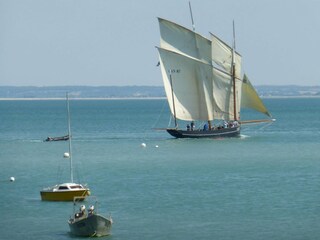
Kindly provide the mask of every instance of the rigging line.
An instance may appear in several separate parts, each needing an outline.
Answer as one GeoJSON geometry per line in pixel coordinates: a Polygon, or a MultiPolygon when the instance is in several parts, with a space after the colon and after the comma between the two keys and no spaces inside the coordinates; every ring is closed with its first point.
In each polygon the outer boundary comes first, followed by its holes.
{"type": "Polygon", "coordinates": [[[274,123],[272,122],[270,122],[266,124],[261,127],[260,130],[264,129],[268,127],[272,124],[274,123]]]}
{"type": "Polygon", "coordinates": [[[77,178],[79,183],[81,183],[81,181],[82,183],[81,178],[78,167],[75,168],[77,178]]]}
{"type": "Polygon", "coordinates": [[[63,172],[63,168],[60,166],[58,166],[57,174],[56,178],[58,181],[59,183],[61,181],[61,177],[63,172]]]}
{"type": "Polygon", "coordinates": [[[84,183],[83,179],[83,175],[81,171],[78,169],[84,169],[82,161],[77,161],[74,170],[75,168],[76,176],[77,178],[79,183],[84,183]]]}
{"type": "Polygon", "coordinates": [[[272,122],[252,122],[254,123],[246,124],[242,125],[241,123],[242,128],[248,128],[249,126],[250,124],[250,126],[254,125],[257,126],[261,125],[261,127],[257,127],[255,131],[260,130],[262,130],[268,127],[272,124],[274,123],[272,122]]]}
{"type": "MultiPolygon", "coordinates": [[[[230,77],[232,77],[232,74],[229,73],[216,67],[212,65],[212,68],[220,72],[229,76],[230,77]]],[[[243,82],[243,80],[241,78],[235,77],[236,80],[243,82]]]]}
{"type": "Polygon", "coordinates": [[[170,114],[169,118],[168,127],[170,127],[172,122],[172,114],[170,114]]]}
{"type": "Polygon", "coordinates": [[[167,103],[166,101],[163,101],[162,108],[158,117],[152,128],[155,128],[156,126],[159,122],[161,116],[163,115],[164,109],[167,103]]]}

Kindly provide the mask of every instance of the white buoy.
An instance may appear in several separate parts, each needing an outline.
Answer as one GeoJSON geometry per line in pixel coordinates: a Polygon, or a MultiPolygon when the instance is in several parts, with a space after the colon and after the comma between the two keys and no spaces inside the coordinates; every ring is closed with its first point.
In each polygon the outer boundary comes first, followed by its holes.
{"type": "Polygon", "coordinates": [[[142,147],[146,147],[146,143],[142,143],[141,146],[142,147]]]}
{"type": "Polygon", "coordinates": [[[67,152],[65,152],[63,156],[65,158],[69,158],[70,156],[71,155],[67,152]]]}
{"type": "Polygon", "coordinates": [[[154,146],[157,148],[160,146],[156,145],[154,146]]]}
{"type": "Polygon", "coordinates": [[[15,180],[15,178],[14,177],[10,177],[10,182],[14,182],[15,180]]]}

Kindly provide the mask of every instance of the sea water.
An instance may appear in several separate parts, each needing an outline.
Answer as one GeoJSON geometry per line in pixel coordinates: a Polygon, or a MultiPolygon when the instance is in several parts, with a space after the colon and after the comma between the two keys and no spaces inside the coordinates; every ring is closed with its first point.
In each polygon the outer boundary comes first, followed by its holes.
{"type": "MultiPolygon", "coordinates": [[[[168,126],[169,116],[166,100],[70,100],[74,174],[76,179],[89,185],[93,196],[98,197],[100,213],[107,216],[111,215],[114,222],[112,233],[107,239],[180,239],[215,239],[224,240],[243,239],[247,240],[268,239],[320,239],[320,98],[292,99],[264,99],[276,122],[271,125],[255,125],[243,127],[240,138],[210,139],[174,139],[164,131],[154,129],[168,126]]],[[[63,158],[63,153],[68,151],[68,142],[42,142],[47,136],[61,136],[67,134],[66,102],[61,100],[19,101],[0,101],[0,159],[1,163],[0,182],[1,196],[0,239],[78,239],[70,235],[67,221],[73,210],[71,202],[45,202],[40,199],[40,189],[57,183],[70,181],[69,161],[63,158]],[[10,177],[15,177],[15,181],[10,183],[10,177]]]]}

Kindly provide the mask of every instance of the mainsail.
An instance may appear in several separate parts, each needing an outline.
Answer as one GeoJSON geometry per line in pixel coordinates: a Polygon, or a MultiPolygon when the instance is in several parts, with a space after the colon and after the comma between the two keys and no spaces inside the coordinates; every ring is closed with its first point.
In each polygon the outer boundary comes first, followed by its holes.
{"type": "Polygon", "coordinates": [[[183,55],[165,49],[159,48],[160,59],[160,63],[163,77],[164,85],[171,111],[173,114],[175,109],[176,118],[184,120],[213,120],[213,114],[212,112],[213,108],[212,103],[213,95],[211,90],[212,88],[212,83],[210,80],[212,76],[211,66],[200,61],[194,58],[187,57],[183,55]],[[172,90],[173,92],[174,99],[172,99],[172,90]],[[170,73],[171,75],[172,81],[170,81],[170,73]]]}

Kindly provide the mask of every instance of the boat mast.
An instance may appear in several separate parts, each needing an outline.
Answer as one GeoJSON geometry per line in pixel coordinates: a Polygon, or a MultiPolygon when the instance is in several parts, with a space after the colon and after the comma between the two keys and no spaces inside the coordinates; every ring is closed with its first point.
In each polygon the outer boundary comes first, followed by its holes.
{"type": "Polygon", "coordinates": [[[192,24],[193,31],[195,31],[195,26],[193,18],[192,10],[191,6],[191,2],[189,0],[189,5],[190,13],[192,24]]]}
{"type": "Polygon", "coordinates": [[[66,93],[67,105],[67,109],[68,123],[68,127],[69,143],[69,151],[70,165],[70,169],[71,183],[73,183],[73,169],[72,156],[71,139],[72,139],[71,132],[70,117],[69,100],[68,93],[66,93]]]}
{"type": "Polygon", "coordinates": [[[233,89],[234,105],[234,120],[236,121],[238,120],[237,117],[236,99],[236,85],[235,66],[235,47],[236,49],[235,40],[235,25],[233,20],[233,40],[232,57],[232,73],[233,89]]]}
{"type": "MultiPolygon", "coordinates": [[[[189,5],[190,13],[192,24],[193,31],[195,32],[195,26],[192,12],[191,3],[189,0],[189,5]]],[[[212,127],[212,125],[210,120],[208,120],[208,123],[209,131],[212,127]]]]}
{"type": "Polygon", "coordinates": [[[172,96],[173,110],[174,114],[175,128],[179,127],[177,125],[176,112],[175,107],[174,94],[173,89],[172,74],[172,69],[170,69],[169,72],[170,81],[171,89],[172,96]]]}
{"type": "MultiPolygon", "coordinates": [[[[191,15],[192,28],[194,32],[196,31],[196,27],[193,20],[192,10],[191,6],[191,2],[189,0],[190,17],[191,15]]],[[[211,122],[212,121],[208,120],[208,126],[211,131],[212,126],[211,123],[211,122]]],[[[198,47],[197,48],[198,50],[198,47]]],[[[199,51],[198,52],[199,54],[199,51]]]]}

